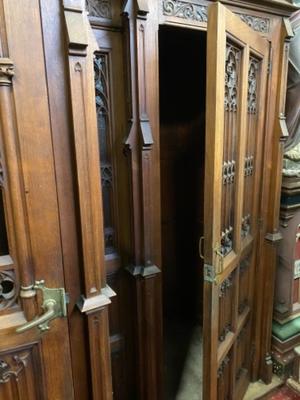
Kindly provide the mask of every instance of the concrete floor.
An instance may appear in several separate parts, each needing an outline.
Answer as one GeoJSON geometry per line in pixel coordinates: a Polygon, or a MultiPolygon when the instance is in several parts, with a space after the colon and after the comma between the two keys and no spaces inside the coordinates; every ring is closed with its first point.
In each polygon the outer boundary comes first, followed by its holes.
{"type": "MultiPolygon", "coordinates": [[[[165,396],[165,400],[202,400],[202,328],[188,321],[179,323],[175,320],[169,321],[165,324],[165,379],[166,385],[165,396]]],[[[273,379],[271,384],[267,385],[260,381],[250,384],[243,400],[254,400],[259,398],[282,384],[282,382],[278,376],[274,375],[273,379]]]]}
{"type": "Polygon", "coordinates": [[[273,389],[281,385],[282,385],[282,381],[277,375],[273,375],[273,378],[271,383],[267,385],[261,381],[258,381],[250,384],[248,389],[243,399],[244,400],[254,400],[259,398],[270,392],[273,389]]]}
{"type": "Polygon", "coordinates": [[[166,400],[202,400],[202,328],[189,322],[179,324],[175,321],[169,321],[166,326],[165,345],[166,352],[165,357],[166,362],[165,367],[166,394],[165,397],[166,400]]]}

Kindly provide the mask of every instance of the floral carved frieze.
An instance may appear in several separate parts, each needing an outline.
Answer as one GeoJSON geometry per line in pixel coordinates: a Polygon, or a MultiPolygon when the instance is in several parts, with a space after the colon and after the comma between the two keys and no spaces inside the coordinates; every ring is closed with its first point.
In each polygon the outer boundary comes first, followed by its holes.
{"type": "MultiPolygon", "coordinates": [[[[208,22],[208,7],[192,1],[174,0],[162,0],[162,7],[163,15],[168,16],[181,18],[187,20],[198,22],[208,22]]],[[[270,30],[270,19],[267,18],[238,13],[237,14],[241,20],[254,30],[263,33],[268,33],[270,30]]]]}
{"type": "Polygon", "coordinates": [[[199,22],[207,22],[208,17],[207,10],[207,6],[196,4],[198,3],[191,3],[186,1],[170,0],[163,0],[163,15],[169,16],[176,17],[199,22]]]}
{"type": "Polygon", "coordinates": [[[24,369],[28,364],[31,352],[27,351],[18,354],[10,355],[0,356],[0,383],[6,383],[13,379],[17,380],[24,369]]]}
{"type": "Polygon", "coordinates": [[[94,17],[98,17],[107,19],[111,19],[112,17],[112,11],[111,0],[86,0],[86,8],[89,14],[89,16],[94,17]]]}
{"type": "Polygon", "coordinates": [[[243,14],[237,14],[241,19],[244,22],[250,27],[254,30],[263,33],[268,33],[270,30],[270,20],[267,18],[260,17],[243,14]]]}

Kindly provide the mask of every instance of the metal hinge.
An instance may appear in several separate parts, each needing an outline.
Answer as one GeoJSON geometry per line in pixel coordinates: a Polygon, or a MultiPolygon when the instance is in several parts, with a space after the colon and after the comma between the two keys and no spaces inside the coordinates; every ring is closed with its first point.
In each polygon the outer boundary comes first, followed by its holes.
{"type": "Polygon", "coordinates": [[[216,274],[215,269],[212,265],[206,264],[204,264],[204,281],[212,283],[215,283],[216,281],[216,274]]]}

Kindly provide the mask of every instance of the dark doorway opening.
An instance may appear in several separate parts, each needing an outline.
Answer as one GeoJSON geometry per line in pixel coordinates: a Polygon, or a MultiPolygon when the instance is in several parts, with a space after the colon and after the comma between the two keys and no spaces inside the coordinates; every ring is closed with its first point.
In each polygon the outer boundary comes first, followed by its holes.
{"type": "Polygon", "coordinates": [[[162,259],[163,281],[164,345],[165,353],[165,400],[197,399],[201,397],[202,331],[203,264],[199,254],[199,240],[203,233],[204,177],[205,131],[206,56],[206,33],[201,31],[163,26],[159,32],[160,112],[161,183],[162,215],[162,259]]]}

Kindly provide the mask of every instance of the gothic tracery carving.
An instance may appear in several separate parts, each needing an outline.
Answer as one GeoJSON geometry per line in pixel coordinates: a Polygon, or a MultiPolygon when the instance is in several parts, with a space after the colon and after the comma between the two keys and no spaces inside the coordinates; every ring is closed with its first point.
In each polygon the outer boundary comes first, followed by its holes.
{"type": "Polygon", "coordinates": [[[18,354],[10,355],[0,356],[0,383],[6,383],[13,379],[18,380],[19,376],[24,369],[28,364],[30,355],[30,351],[26,351],[18,354]]]}
{"type": "Polygon", "coordinates": [[[238,79],[238,72],[240,56],[240,50],[231,45],[227,45],[226,50],[225,78],[225,110],[231,112],[237,112],[238,79]]]}
{"type": "Polygon", "coordinates": [[[0,311],[9,307],[16,301],[17,295],[15,279],[16,279],[14,270],[9,270],[7,271],[0,271],[0,311]]]}
{"type": "Polygon", "coordinates": [[[221,236],[221,252],[223,256],[226,256],[233,248],[233,228],[234,227],[230,226],[229,227],[224,230],[226,231],[222,231],[221,236]]]}
{"type": "Polygon", "coordinates": [[[224,280],[220,286],[219,295],[220,298],[225,296],[228,290],[229,290],[233,283],[233,279],[231,274],[227,279],[224,280]]]}
{"type": "Polygon", "coordinates": [[[12,77],[14,76],[14,65],[12,61],[10,59],[6,58],[0,58],[0,86],[6,86],[11,84],[12,77]]]}
{"type": "Polygon", "coordinates": [[[218,369],[217,373],[217,377],[220,378],[222,377],[225,371],[225,370],[229,364],[230,360],[230,357],[228,356],[226,356],[222,362],[219,368],[218,369]]]}
{"type": "Polygon", "coordinates": [[[102,164],[101,167],[101,171],[102,187],[105,186],[111,186],[112,184],[112,178],[113,180],[112,171],[112,166],[108,164],[102,164]]]}
{"type": "Polygon", "coordinates": [[[113,195],[113,169],[111,157],[111,124],[110,122],[112,117],[109,96],[109,59],[107,53],[98,53],[95,57],[94,62],[95,84],[96,106],[98,122],[98,133],[100,145],[100,161],[101,177],[103,200],[104,226],[104,234],[105,250],[106,254],[113,252],[115,248],[114,210],[113,195]]]}
{"type": "Polygon", "coordinates": [[[205,6],[185,1],[171,0],[163,0],[163,13],[164,15],[176,17],[199,22],[207,22],[208,18],[207,7],[205,6]]]}
{"type": "Polygon", "coordinates": [[[86,8],[89,14],[89,16],[110,19],[112,18],[111,1],[112,0],[86,0],[86,8]]]}
{"type": "Polygon", "coordinates": [[[249,61],[248,82],[248,113],[252,114],[256,114],[257,112],[257,74],[259,66],[259,64],[257,60],[252,57],[251,56],[249,61]]]}

